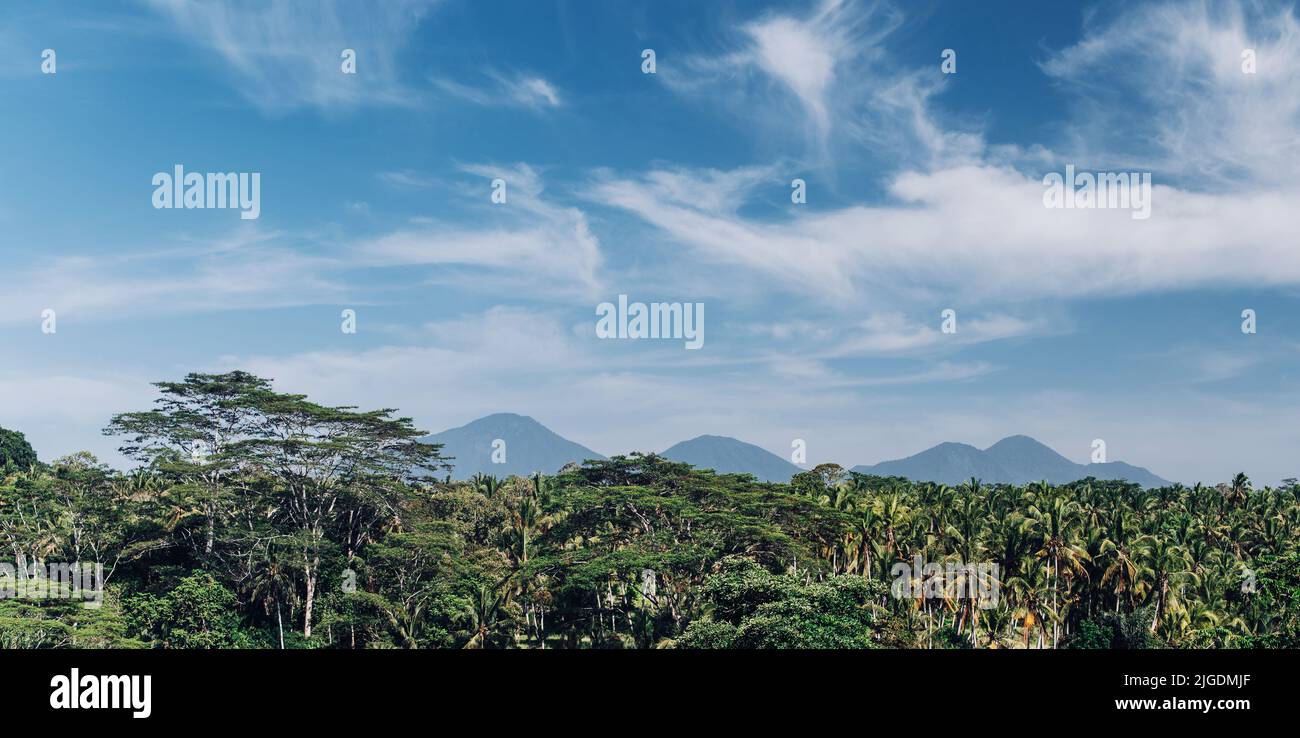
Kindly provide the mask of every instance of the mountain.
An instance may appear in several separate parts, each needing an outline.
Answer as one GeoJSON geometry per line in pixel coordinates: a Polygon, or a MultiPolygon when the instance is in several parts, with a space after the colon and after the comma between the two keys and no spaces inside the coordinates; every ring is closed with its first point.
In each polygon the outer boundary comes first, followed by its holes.
{"type": "Polygon", "coordinates": [[[1077,480],[1080,466],[1035,439],[1022,435],[1015,435],[1001,440],[983,452],[991,461],[1006,472],[1014,484],[1023,484],[1045,480],[1056,485],[1077,480]]]}
{"type": "MultiPolygon", "coordinates": [[[[1149,488],[1170,484],[1148,470],[1122,462],[1079,465],[1029,436],[1018,435],[1005,438],[984,450],[962,443],[945,442],[907,458],[854,467],[856,472],[957,485],[973,477],[988,483],[1024,484],[1042,480],[1058,485],[1091,476],[1101,479],[1125,479],[1149,488]]],[[[443,444],[443,454],[454,457],[453,478],[465,479],[479,472],[496,476],[529,475],[538,472],[552,474],[568,463],[606,457],[558,435],[531,417],[499,412],[425,438],[426,442],[443,444]],[[494,440],[504,440],[505,463],[492,463],[494,440]]],[[[661,454],[666,458],[722,473],[748,473],[763,481],[785,482],[802,470],[785,459],[758,446],[725,436],[703,435],[674,445],[661,454]]]]}
{"type": "Polygon", "coordinates": [[[1025,484],[1044,480],[1054,484],[1063,484],[1090,476],[1099,479],[1123,479],[1149,488],[1171,484],[1146,469],[1121,462],[1094,464],[1076,464],[1045,445],[1027,436],[1017,435],[1005,438],[984,450],[960,443],[943,443],[907,458],[854,467],[852,471],[883,476],[901,476],[917,481],[928,481],[957,485],[973,477],[987,483],[1025,484]]]}
{"type": "Polygon", "coordinates": [[[712,469],[718,473],[748,473],[763,481],[787,482],[796,473],[801,472],[800,468],[780,457],[757,446],[728,437],[709,435],[703,435],[693,439],[681,442],[664,451],[661,455],[671,460],[688,463],[700,469],[712,469]]]}
{"type": "Polygon", "coordinates": [[[511,474],[523,476],[538,472],[553,474],[567,463],[606,457],[577,443],[565,439],[530,417],[508,413],[498,413],[481,418],[461,427],[454,428],[423,438],[425,442],[443,444],[443,455],[454,457],[452,477],[465,480],[478,472],[505,478],[511,474]],[[493,463],[493,442],[498,439],[504,442],[504,463],[493,463]]]}
{"type": "Polygon", "coordinates": [[[855,467],[853,470],[883,476],[900,476],[919,481],[940,481],[951,484],[966,480],[972,477],[991,481],[996,477],[1006,476],[1006,472],[995,462],[988,458],[985,452],[966,444],[949,442],[940,444],[927,450],[903,459],[883,462],[872,467],[855,467]]]}

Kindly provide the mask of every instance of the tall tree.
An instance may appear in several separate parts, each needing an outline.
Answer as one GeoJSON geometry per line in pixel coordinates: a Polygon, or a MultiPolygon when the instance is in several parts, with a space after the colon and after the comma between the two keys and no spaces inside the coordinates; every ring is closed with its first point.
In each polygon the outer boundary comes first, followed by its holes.
{"type": "Polygon", "coordinates": [[[38,463],[36,453],[21,432],[13,431],[0,428],[0,471],[8,465],[20,469],[25,470],[38,463]]]}
{"type": "Polygon", "coordinates": [[[409,418],[392,418],[393,410],[359,411],[353,406],[329,407],[308,401],[304,395],[274,392],[269,381],[241,371],[224,374],[190,374],[181,382],[157,383],[163,394],[152,411],[115,416],[106,432],[129,437],[121,451],[201,487],[205,525],[204,554],[213,554],[219,522],[227,515],[233,489],[252,485],[255,480],[268,479],[278,503],[267,512],[285,523],[297,549],[304,589],[303,636],[311,638],[323,551],[333,542],[326,538],[345,518],[346,544],[363,545],[378,518],[397,519],[399,497],[429,470],[447,466],[439,446],[418,441],[425,432],[415,429],[409,418]]]}

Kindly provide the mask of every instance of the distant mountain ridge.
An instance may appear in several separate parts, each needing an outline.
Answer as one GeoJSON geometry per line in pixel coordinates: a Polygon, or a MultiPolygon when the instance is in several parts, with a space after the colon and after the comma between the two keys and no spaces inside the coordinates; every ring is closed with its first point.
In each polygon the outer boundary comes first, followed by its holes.
{"type": "Polygon", "coordinates": [[[802,471],[798,466],[760,447],[728,437],[712,435],[702,435],[693,439],[681,442],[664,451],[661,455],[671,460],[688,463],[697,468],[712,469],[719,474],[734,473],[750,473],[761,481],[788,482],[794,474],[802,471]]]}
{"type": "Polygon", "coordinates": [[[1137,483],[1145,487],[1157,487],[1171,484],[1146,469],[1121,462],[1076,464],[1040,442],[1025,435],[1014,435],[1003,439],[984,450],[963,443],[943,443],[906,458],[853,467],[851,471],[882,476],[901,476],[916,481],[927,481],[956,485],[973,478],[990,483],[1025,484],[1036,481],[1063,484],[1092,476],[1098,479],[1119,479],[1137,483]]]}
{"type": "Polygon", "coordinates": [[[426,442],[443,444],[443,456],[454,456],[452,476],[457,479],[465,479],[479,473],[502,477],[513,475],[525,476],[537,473],[554,474],[567,463],[607,458],[593,450],[558,435],[531,417],[508,413],[497,413],[422,439],[426,442]],[[503,440],[504,463],[493,463],[493,441],[503,440]]]}
{"type": "MultiPolygon", "coordinates": [[[[1149,488],[1171,484],[1146,469],[1121,462],[1077,464],[1029,436],[1014,434],[982,450],[966,443],[945,442],[906,458],[852,467],[855,472],[956,485],[973,478],[989,483],[1027,484],[1038,480],[1060,485],[1088,477],[1128,480],[1149,488]]],[[[427,442],[444,444],[443,454],[454,457],[452,477],[463,480],[481,472],[503,478],[510,475],[553,474],[568,463],[607,458],[582,445],[559,436],[531,417],[499,412],[425,438],[427,442]],[[494,440],[504,441],[504,463],[493,463],[494,440]]],[[[749,473],[761,481],[787,482],[802,469],[791,462],[756,445],[725,436],[703,435],[673,445],[660,454],[666,458],[719,473],[749,473]]]]}

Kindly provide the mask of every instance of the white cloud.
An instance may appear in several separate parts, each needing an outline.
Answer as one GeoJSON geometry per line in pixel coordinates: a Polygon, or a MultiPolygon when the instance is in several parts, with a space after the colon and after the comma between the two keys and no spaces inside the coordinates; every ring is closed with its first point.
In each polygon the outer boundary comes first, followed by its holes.
{"type": "Polygon", "coordinates": [[[432,80],[433,84],[445,92],[479,105],[491,107],[522,107],[536,110],[562,107],[561,95],[554,85],[542,77],[524,73],[507,74],[498,72],[489,72],[490,81],[486,86],[478,87],[468,85],[448,79],[436,78],[432,80]]]}
{"type": "Polygon", "coordinates": [[[650,192],[660,200],[711,213],[733,213],[744,203],[750,190],[765,182],[774,183],[779,168],[775,166],[751,166],[733,170],[703,169],[692,170],[685,168],[652,170],[645,175],[645,184],[650,192]]]}
{"type": "Polygon", "coordinates": [[[667,166],[637,175],[603,175],[588,194],[593,201],[634,214],[700,263],[743,269],[786,291],[838,303],[875,306],[941,301],[1017,302],[1131,294],[1211,286],[1288,286],[1300,284],[1300,258],[1287,214],[1300,205],[1300,191],[1291,174],[1300,166],[1300,27],[1291,9],[1262,10],[1256,5],[1155,4],[1122,11],[1112,23],[1089,28],[1080,42],[1051,56],[1042,66],[1078,100],[1082,122],[1070,130],[1068,155],[1033,146],[986,146],[980,134],[946,129],[931,104],[943,81],[936,68],[907,71],[892,67],[883,44],[903,20],[889,3],[827,0],[803,16],[774,12],[742,26],[743,43],[729,52],[687,58],[688,76],[668,71],[667,80],[684,92],[716,94],[733,87],[748,117],[756,108],[773,109],[750,84],[755,73],[793,95],[822,138],[839,129],[873,152],[900,152],[883,202],[760,217],[741,214],[744,203],[767,199],[762,167],[745,167],[728,172],[667,166]],[[1141,163],[1156,169],[1151,219],[1137,222],[1125,210],[1059,210],[1043,207],[1041,176],[1066,160],[1091,170],[1141,163]],[[1244,48],[1256,49],[1258,74],[1241,73],[1244,48]]]}
{"type": "Polygon", "coordinates": [[[42,460],[46,461],[78,451],[89,450],[107,462],[121,465],[126,462],[116,451],[120,441],[100,435],[100,430],[107,425],[114,413],[148,409],[155,395],[148,382],[128,375],[86,371],[79,376],[66,372],[34,373],[10,369],[0,371],[0,427],[23,432],[42,460]]]}
{"type": "MultiPolygon", "coordinates": [[[[923,69],[899,69],[883,47],[902,21],[893,5],[824,1],[805,14],[770,13],[736,27],[722,52],[660,62],[661,79],[680,91],[736,103],[744,128],[769,125],[804,131],[827,162],[829,147],[853,144],[903,163],[888,179],[888,199],[829,209],[745,208],[788,194],[787,163],[722,169],[665,166],[636,174],[601,172],[588,199],[628,215],[615,231],[632,258],[607,266],[586,212],[545,193],[539,173],[524,165],[463,167],[482,182],[463,212],[481,217],[448,223],[418,216],[404,229],[367,240],[349,253],[349,268],[429,265],[434,279],[546,301],[599,294],[612,279],[623,286],[654,266],[628,220],[673,245],[659,285],[686,294],[747,294],[727,305],[736,321],[753,321],[758,304],[780,315],[761,349],[713,328],[704,354],[594,341],[559,314],[504,307],[423,326],[409,346],[226,357],[221,363],[277,378],[277,387],[331,403],[397,407],[434,431],[495,411],[523,412],[604,453],[658,448],[706,431],[735,435],[783,454],[794,436],[810,440],[810,460],[857,464],[904,456],[946,439],[986,445],[1011,432],[1028,432],[1081,461],[1092,438],[1106,437],[1113,456],[1182,480],[1220,480],[1240,468],[1274,479],[1287,473],[1300,424],[1300,398],[1232,402],[1196,394],[1197,383],[1231,378],[1251,368],[1251,359],[1216,352],[1188,357],[1187,377],[1151,392],[1122,387],[1100,396],[1053,391],[971,391],[970,383],[1006,368],[958,356],[965,347],[1064,330],[1037,310],[1064,300],[1198,287],[1267,286],[1300,284],[1300,260],[1289,216],[1300,202],[1295,183],[1300,59],[1294,15],[1221,10],[1207,4],[1141,6],[1049,58],[1042,67],[1081,102],[1070,155],[1079,165],[1142,162],[1191,178],[1169,185],[1158,173],[1151,220],[1134,222],[1127,211],[1060,211],[1042,207],[1041,166],[1055,167],[1061,156],[1038,146],[986,146],[979,134],[946,128],[933,104],[943,85],[935,59],[923,69]],[[486,180],[500,176],[509,182],[509,206],[488,205],[486,180]],[[1117,81],[1141,102],[1131,112],[1093,80],[1117,81]],[[960,315],[956,336],[939,334],[937,308],[952,305],[960,315]],[[1240,52],[1247,45],[1258,52],[1258,75],[1240,75],[1240,52]],[[924,394],[899,389],[924,382],[924,394]]],[[[386,3],[381,7],[279,1],[230,5],[154,0],[179,29],[230,64],[240,89],[266,110],[405,102],[396,54],[425,3],[386,3]],[[337,71],[339,48],[357,47],[362,74],[351,80],[337,71]]],[[[85,315],[339,302],[338,261],[261,236],[231,244],[59,261],[17,273],[0,300],[0,316],[34,323],[42,306],[85,315]]],[[[51,378],[3,375],[0,396],[19,397],[2,418],[67,451],[96,434],[111,412],[149,406],[145,381],[52,374],[51,378]]],[[[480,105],[548,110],[564,106],[568,96],[535,74],[491,72],[483,88],[434,80],[443,91],[480,105]]],[[[404,169],[379,175],[390,186],[414,189],[438,187],[443,181],[404,169]]],[[[429,278],[424,270],[402,270],[406,278],[429,278]]]]}
{"type": "Polygon", "coordinates": [[[1110,458],[1148,467],[1157,474],[1183,482],[1224,480],[1241,469],[1268,483],[1297,472],[1287,464],[1300,432],[1300,396],[1280,395],[1258,400],[1224,400],[1178,388],[1154,389],[1144,397],[1144,412],[1134,415],[1129,395],[1052,389],[992,393],[963,386],[994,369],[985,363],[941,361],[915,369],[848,375],[816,365],[800,368],[798,356],[785,363],[738,363],[734,370],[665,372],[647,368],[636,354],[617,356],[568,334],[556,316],[515,308],[499,308],[431,325],[432,343],[418,346],[391,346],[356,352],[310,352],[283,357],[263,356],[227,357],[228,368],[241,367],[275,379],[279,390],[301,392],[326,403],[398,408],[433,433],[497,411],[529,414],[558,432],[604,454],[661,449],[705,432],[734,436],[785,455],[793,438],[807,438],[810,464],[829,460],[848,466],[904,457],[949,439],[984,447],[1011,433],[1028,433],[1077,461],[1085,461],[1093,438],[1105,438],[1110,458]],[[907,384],[927,383],[925,393],[900,391],[907,384]]]}
{"type": "Polygon", "coordinates": [[[762,337],[765,345],[785,356],[797,356],[802,366],[825,360],[855,358],[931,358],[954,353],[979,344],[1066,331],[1064,325],[1054,325],[1042,318],[1025,318],[995,313],[979,315],[958,314],[955,333],[944,334],[941,329],[942,315],[938,312],[923,322],[899,312],[876,312],[861,320],[849,318],[811,320],[801,319],[744,325],[739,328],[743,333],[762,337]]]}
{"type": "Polygon", "coordinates": [[[381,172],[377,176],[380,180],[389,185],[401,189],[426,189],[431,188],[439,184],[439,180],[429,176],[407,170],[395,171],[381,172]]]}
{"type": "Polygon", "coordinates": [[[510,167],[467,165],[461,169],[482,179],[483,219],[493,224],[470,227],[451,224],[438,224],[391,233],[359,245],[359,252],[369,263],[380,265],[449,265],[485,270],[494,278],[543,296],[574,290],[590,296],[600,288],[601,245],[589,227],[586,214],[578,208],[557,205],[543,197],[544,187],[539,174],[525,163],[510,167]],[[500,178],[506,181],[507,201],[501,205],[488,204],[489,181],[500,178]]]}
{"type": "Polygon", "coordinates": [[[549,82],[539,77],[521,77],[509,83],[508,88],[512,97],[522,104],[534,107],[546,106],[557,107],[561,105],[559,93],[549,82]]]}
{"type": "MultiPolygon", "coordinates": [[[[227,356],[198,369],[213,371],[242,368],[273,379],[279,391],[306,393],[314,401],[371,408],[393,407],[433,433],[493,412],[516,412],[533,416],[556,431],[604,454],[659,449],[706,432],[735,436],[785,455],[793,438],[807,439],[811,464],[830,460],[848,466],[910,455],[941,441],[954,440],[985,446],[1013,432],[1030,434],[1082,462],[1092,438],[1106,438],[1111,458],[1145,466],[1159,474],[1185,482],[1222,480],[1243,469],[1262,482],[1296,474],[1288,465],[1300,433],[1300,397],[1285,393],[1255,400],[1224,400],[1177,388],[1155,390],[1144,397],[1143,412],[1133,415],[1130,395],[1050,389],[993,393],[965,387],[994,369],[986,363],[947,361],[849,373],[802,361],[797,352],[765,361],[732,360],[704,370],[685,364],[664,372],[628,342],[595,342],[572,332],[559,315],[516,307],[499,307],[428,324],[419,343],[363,349],[227,356]],[[925,383],[926,392],[903,392],[904,386],[925,383]]],[[[162,368],[149,377],[0,374],[0,396],[10,398],[0,410],[0,425],[26,431],[45,459],[87,447],[110,458],[117,441],[97,435],[112,413],[149,407],[155,395],[147,382],[175,378],[162,368]]]]}
{"type": "Polygon", "coordinates": [[[1211,382],[1234,378],[1242,374],[1257,364],[1259,360],[1255,357],[1238,355],[1220,351],[1203,351],[1196,354],[1193,360],[1193,365],[1198,373],[1194,380],[1201,382],[1211,382]]]}
{"type": "Polygon", "coordinates": [[[836,343],[830,355],[839,356],[872,355],[921,355],[942,351],[952,351],[977,344],[1047,332],[1047,328],[1038,320],[1030,320],[999,314],[971,317],[958,313],[955,333],[945,334],[940,329],[941,315],[934,315],[930,323],[916,323],[897,313],[877,313],[854,325],[849,326],[841,340],[836,343]]]}
{"type": "Polygon", "coordinates": [[[1201,384],[1220,382],[1248,376],[1263,368],[1259,375],[1266,377],[1270,375],[1268,364],[1287,365],[1292,361],[1288,347],[1270,341],[1260,342],[1252,337],[1230,349],[1226,349],[1204,344],[1182,344],[1150,353],[1148,359],[1170,368],[1163,374],[1167,380],[1193,388],[1201,384]]]}
{"type": "MultiPolygon", "coordinates": [[[[545,198],[541,177],[529,166],[501,167],[474,165],[461,170],[482,180],[483,203],[478,224],[412,218],[411,226],[356,243],[333,244],[338,236],[265,230],[255,225],[242,225],[210,240],[176,236],[163,237],[165,245],[147,249],[124,247],[82,255],[64,255],[10,264],[11,287],[0,292],[0,323],[37,323],[43,309],[54,308],[60,320],[104,321],[145,314],[206,312],[359,302],[375,297],[376,286],[364,274],[365,270],[396,266],[438,266],[436,272],[409,271],[397,276],[407,287],[436,282],[473,292],[505,289],[550,300],[594,297],[600,289],[601,246],[580,209],[558,205],[545,198]],[[506,205],[487,205],[488,182],[497,176],[507,180],[509,197],[506,205]]],[[[433,186],[437,181],[414,172],[401,172],[401,181],[433,186]]],[[[355,215],[368,215],[371,207],[365,202],[349,202],[342,209],[355,215]]]]}
{"type": "Polygon", "coordinates": [[[1080,42],[1053,54],[1041,65],[1045,72],[1061,82],[1074,99],[1078,121],[1072,131],[1099,167],[1138,164],[1187,179],[1186,187],[1223,189],[1248,184],[1291,185],[1300,166],[1300,27],[1293,5],[1205,2],[1161,3],[1130,5],[1110,21],[1087,30],[1080,42]],[[1244,74],[1242,54],[1248,48],[1256,53],[1256,73],[1244,74]]]}
{"type": "Polygon", "coordinates": [[[196,0],[148,0],[151,6],[170,19],[181,34],[216,53],[236,73],[235,87],[262,111],[280,112],[306,106],[328,110],[362,104],[409,105],[414,96],[400,85],[398,55],[408,35],[431,6],[434,0],[394,0],[377,3],[357,3],[346,0],[241,0],[227,3],[213,3],[196,0]],[[342,74],[342,50],[352,48],[357,54],[357,74],[342,74]]]}
{"type": "MultiPolygon", "coordinates": [[[[1042,181],[1007,167],[973,165],[925,172],[909,171],[897,176],[888,188],[895,202],[874,206],[854,206],[778,219],[764,219],[703,209],[662,190],[659,174],[603,180],[587,193],[595,201],[634,214],[704,261],[748,269],[787,290],[820,299],[871,304],[906,299],[1018,301],[1136,293],[1212,285],[1278,286],[1300,284],[1300,252],[1294,248],[1294,228],[1288,215],[1300,205],[1300,194],[1292,190],[1261,190],[1209,195],[1158,185],[1153,188],[1151,218],[1135,221],[1127,209],[1069,210],[1044,207],[1042,181]]],[[[717,176],[709,171],[695,176],[700,187],[717,176]]]]}
{"type": "MultiPolygon", "coordinates": [[[[318,351],[284,356],[230,356],[220,359],[223,369],[243,368],[274,379],[280,391],[305,392],[319,402],[397,408],[434,433],[492,412],[505,411],[531,415],[557,431],[603,453],[659,449],[704,432],[722,432],[747,439],[770,436],[786,422],[807,422],[827,411],[853,406],[865,390],[930,382],[949,383],[978,378],[992,369],[985,363],[940,362],[918,371],[900,370],[850,375],[817,371],[816,381],[801,381],[781,357],[696,362],[692,353],[674,349],[670,360],[661,363],[630,342],[602,341],[570,331],[555,313],[503,306],[427,325],[419,345],[387,346],[354,352],[318,351]]],[[[836,444],[841,453],[851,444],[836,444]]]]}
{"type": "Polygon", "coordinates": [[[850,38],[851,26],[843,24],[844,3],[837,0],[828,0],[809,19],[800,20],[783,16],[770,17],[747,25],[744,30],[753,42],[751,61],[772,77],[785,85],[801,101],[814,123],[823,133],[829,130],[830,118],[828,94],[837,72],[837,66],[851,50],[850,38]]]}
{"type": "Polygon", "coordinates": [[[905,21],[897,5],[883,0],[821,0],[809,12],[798,14],[770,12],[740,26],[722,51],[689,55],[678,65],[664,64],[660,73],[667,84],[684,94],[730,104],[745,127],[769,126],[782,138],[802,134],[812,148],[809,164],[834,165],[837,153],[861,154],[864,147],[873,158],[919,166],[968,161],[985,147],[979,133],[945,130],[938,122],[930,100],[943,89],[944,80],[936,63],[921,69],[900,68],[886,51],[886,43],[905,21]],[[790,110],[781,109],[781,101],[794,102],[790,110]]]}
{"type": "Polygon", "coordinates": [[[14,287],[0,292],[0,322],[35,322],[44,308],[54,309],[60,320],[71,317],[81,321],[113,319],[150,312],[199,312],[254,308],[268,308],[334,302],[347,293],[346,287],[330,275],[340,264],[329,257],[309,255],[295,248],[285,234],[260,230],[254,226],[242,226],[218,239],[178,245],[147,251],[129,251],[111,255],[55,257],[28,269],[14,267],[14,287]]]}

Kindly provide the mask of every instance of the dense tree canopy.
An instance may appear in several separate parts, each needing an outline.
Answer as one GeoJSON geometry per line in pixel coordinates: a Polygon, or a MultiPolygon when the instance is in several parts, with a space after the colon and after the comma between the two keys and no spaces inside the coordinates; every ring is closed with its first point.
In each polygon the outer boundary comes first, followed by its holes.
{"type": "Polygon", "coordinates": [[[22,469],[27,469],[39,462],[35,452],[22,433],[0,428],[0,469],[7,467],[22,469]]]}
{"type": "MultiPolygon", "coordinates": [[[[321,406],[242,371],[160,383],[156,407],[113,417],[106,430],[140,466],[123,474],[82,453],[43,464],[7,462],[0,476],[0,547],[13,572],[0,571],[0,591],[24,587],[47,562],[100,562],[107,585],[100,608],[86,609],[77,600],[0,597],[0,647],[309,648],[987,648],[1298,647],[1300,639],[1300,484],[1255,490],[1244,474],[1222,485],[1145,490],[1128,483],[1088,479],[1066,485],[942,485],[860,475],[826,464],[782,484],[700,470],[653,455],[634,454],[569,466],[555,476],[435,478],[448,459],[393,411],[321,406]]],[[[17,434],[0,434],[8,454],[30,450],[17,434]]]]}

